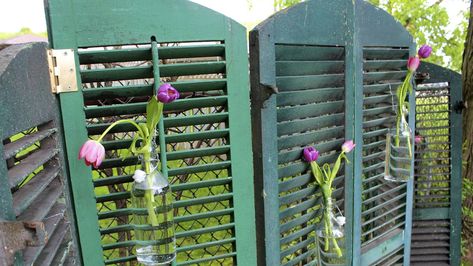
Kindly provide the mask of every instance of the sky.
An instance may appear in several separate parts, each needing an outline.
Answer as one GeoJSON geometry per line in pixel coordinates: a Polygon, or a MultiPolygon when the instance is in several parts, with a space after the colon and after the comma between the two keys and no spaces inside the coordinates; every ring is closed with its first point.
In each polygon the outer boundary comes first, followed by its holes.
{"type": "MultiPolygon", "coordinates": [[[[28,27],[34,32],[46,32],[46,26],[43,5],[43,0],[3,0],[0,9],[0,32],[17,32],[23,27],[28,27]]],[[[222,13],[232,18],[241,23],[255,23],[263,20],[269,16],[274,12],[273,0],[252,0],[251,7],[248,0],[191,0],[195,2],[213,9],[222,13]]],[[[460,11],[468,8],[468,4],[463,0],[444,0],[442,4],[447,8],[452,19],[452,27],[458,24],[461,17],[458,15],[460,11]]],[[[428,0],[431,2],[435,0],[428,0]]]]}

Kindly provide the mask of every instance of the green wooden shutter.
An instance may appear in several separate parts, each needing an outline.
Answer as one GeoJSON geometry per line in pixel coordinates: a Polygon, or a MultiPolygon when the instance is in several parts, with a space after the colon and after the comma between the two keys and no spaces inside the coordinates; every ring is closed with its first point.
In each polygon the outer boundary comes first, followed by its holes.
{"type": "Polygon", "coordinates": [[[392,265],[396,263],[402,263],[404,255],[404,239],[406,220],[406,211],[410,208],[408,200],[409,196],[408,186],[412,186],[411,182],[401,183],[392,182],[384,180],[386,136],[389,129],[395,127],[396,109],[397,104],[396,93],[397,88],[402,82],[406,74],[406,64],[409,53],[409,48],[371,47],[363,48],[364,68],[363,134],[362,185],[361,195],[362,199],[361,214],[361,251],[365,254],[362,260],[362,265],[392,265]]]}
{"type": "MultiPolygon", "coordinates": [[[[0,194],[1,202],[0,220],[4,221],[32,222],[42,222],[48,240],[43,245],[27,246],[16,255],[15,265],[72,265],[77,264],[71,232],[74,227],[74,220],[67,210],[69,193],[65,185],[66,177],[62,152],[60,123],[56,99],[51,92],[47,58],[46,44],[42,43],[11,46],[0,51],[0,114],[2,118],[0,122],[0,155],[2,159],[0,166],[1,186],[2,190],[0,194]]],[[[2,254],[9,253],[8,249],[14,249],[23,245],[25,240],[23,233],[12,228],[11,232],[2,232],[2,248],[6,247],[2,254]]],[[[0,264],[7,265],[2,256],[0,264]]]]}
{"type": "Polygon", "coordinates": [[[346,265],[392,265],[396,263],[408,264],[409,251],[412,208],[412,181],[404,184],[389,183],[383,180],[386,129],[394,126],[394,111],[393,100],[396,88],[405,77],[407,57],[414,52],[412,38],[402,26],[386,13],[362,1],[321,1],[313,0],[302,3],[275,15],[255,28],[250,35],[250,49],[252,84],[252,106],[254,145],[255,191],[258,232],[264,232],[258,237],[259,263],[269,265],[286,265],[327,263],[327,257],[315,253],[314,228],[321,216],[319,212],[321,199],[319,190],[308,171],[308,165],[301,160],[302,148],[313,145],[322,151],[321,163],[336,160],[336,153],[345,139],[354,139],[358,146],[353,153],[349,154],[352,164],[346,165],[337,180],[335,196],[347,219],[346,234],[346,265]]]}
{"type": "Polygon", "coordinates": [[[133,129],[126,126],[117,127],[106,139],[107,157],[100,169],[92,171],[75,157],[79,147],[88,137],[93,138],[102,132],[112,121],[127,117],[143,120],[146,102],[153,93],[153,64],[158,66],[160,82],[169,82],[181,92],[181,99],[165,106],[165,115],[160,127],[161,158],[164,169],[173,185],[177,244],[177,265],[205,264],[220,265],[255,265],[256,258],[252,178],[250,130],[248,76],[245,29],[227,17],[188,1],[181,0],[101,1],[50,1],[47,8],[53,48],[71,48],[76,49],[81,91],[60,95],[71,178],[84,263],[90,265],[126,263],[134,261],[132,219],[129,209],[130,200],[129,191],[137,158],[122,160],[118,157],[130,143],[133,129]],[[159,62],[152,61],[151,39],[157,39],[159,62]]]}
{"type": "Polygon", "coordinates": [[[438,265],[460,265],[461,207],[461,176],[462,162],[461,158],[462,148],[461,87],[461,75],[452,71],[433,64],[423,63],[418,71],[423,78],[416,90],[416,134],[423,137],[423,141],[416,146],[414,208],[411,265],[433,264],[438,265]]]}
{"type": "MultiPolygon", "coordinates": [[[[281,260],[282,264],[294,265],[302,261],[309,261],[311,257],[315,256],[315,238],[313,232],[320,216],[319,210],[321,202],[321,198],[317,187],[312,182],[312,177],[306,170],[306,163],[300,160],[303,147],[314,144],[314,138],[321,153],[320,163],[335,161],[337,154],[332,153],[343,144],[345,135],[344,128],[345,107],[344,96],[344,48],[335,47],[299,46],[276,45],[276,82],[279,92],[276,96],[277,118],[278,174],[279,211],[281,260]]],[[[336,204],[343,208],[344,178],[342,170],[334,182],[335,189],[333,195],[337,200],[336,204]]]]}

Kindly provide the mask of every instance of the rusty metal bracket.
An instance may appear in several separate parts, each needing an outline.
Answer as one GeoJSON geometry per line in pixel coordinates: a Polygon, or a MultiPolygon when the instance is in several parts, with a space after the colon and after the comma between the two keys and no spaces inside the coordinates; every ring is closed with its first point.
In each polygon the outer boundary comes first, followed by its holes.
{"type": "Polygon", "coordinates": [[[77,79],[76,66],[75,55],[74,50],[70,49],[48,49],[47,53],[50,77],[51,81],[51,85],[52,93],[58,93],[71,92],[78,91],[77,79]]]}
{"type": "Polygon", "coordinates": [[[457,114],[461,114],[463,111],[463,110],[468,108],[468,106],[467,102],[462,101],[458,101],[454,104],[453,108],[454,110],[457,114]]]}
{"type": "Polygon", "coordinates": [[[18,251],[22,250],[28,246],[37,246],[46,245],[48,238],[43,222],[37,221],[0,221],[0,266],[13,265],[15,254],[18,251]]]}
{"type": "Polygon", "coordinates": [[[414,77],[416,85],[422,84],[425,81],[430,79],[430,74],[428,73],[417,72],[414,77]]]}

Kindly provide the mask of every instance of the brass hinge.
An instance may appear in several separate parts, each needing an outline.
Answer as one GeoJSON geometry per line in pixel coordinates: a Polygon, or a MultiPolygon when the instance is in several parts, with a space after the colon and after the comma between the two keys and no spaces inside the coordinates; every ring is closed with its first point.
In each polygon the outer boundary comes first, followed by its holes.
{"type": "Polygon", "coordinates": [[[76,68],[75,55],[74,50],[70,49],[48,49],[48,60],[50,77],[51,81],[51,85],[52,93],[56,93],[71,92],[78,91],[77,80],[76,68]]]}

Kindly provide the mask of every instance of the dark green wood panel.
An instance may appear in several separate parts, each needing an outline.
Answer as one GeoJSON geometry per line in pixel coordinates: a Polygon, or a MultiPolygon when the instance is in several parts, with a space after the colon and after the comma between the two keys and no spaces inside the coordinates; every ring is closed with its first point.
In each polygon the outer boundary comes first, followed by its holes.
{"type": "Polygon", "coordinates": [[[2,56],[0,59],[0,82],[1,86],[0,95],[0,99],[2,99],[2,108],[0,108],[0,114],[2,118],[1,137],[5,138],[21,131],[29,129],[34,125],[40,125],[55,118],[54,113],[50,112],[50,108],[45,108],[41,103],[45,103],[49,106],[55,106],[54,97],[46,93],[49,86],[49,75],[48,71],[45,67],[47,64],[45,51],[46,47],[45,43],[32,44],[12,46],[2,50],[2,56]],[[38,87],[46,89],[38,90],[31,90],[32,82],[33,82],[29,76],[34,76],[39,78],[34,81],[38,87]],[[35,63],[36,68],[30,66],[31,57],[36,56],[37,60],[35,63]],[[35,110],[35,112],[13,112],[11,108],[18,110],[35,110]],[[34,102],[27,101],[29,98],[38,100],[34,102]],[[11,93],[14,90],[17,94],[11,93]]]}
{"type": "MultiPolygon", "coordinates": [[[[343,183],[344,189],[337,187],[337,195],[343,195],[344,212],[347,217],[346,233],[347,265],[363,265],[367,263],[399,262],[405,243],[410,242],[409,237],[397,239],[389,245],[389,252],[377,252],[373,247],[378,244],[386,246],[391,239],[390,231],[378,232],[379,236],[362,249],[362,239],[376,231],[388,226],[387,221],[396,221],[398,226],[409,231],[412,197],[406,191],[412,191],[412,184],[389,189],[377,183],[383,177],[379,173],[383,167],[384,136],[389,125],[394,122],[393,108],[391,91],[395,90],[405,76],[406,61],[413,45],[413,39],[403,27],[385,12],[361,0],[318,1],[312,0],[301,3],[276,14],[256,27],[250,34],[250,54],[251,62],[253,117],[257,117],[253,122],[254,135],[258,136],[254,149],[255,155],[256,195],[265,192],[265,199],[256,204],[266,214],[257,218],[257,222],[267,234],[260,243],[265,243],[266,249],[261,261],[267,265],[291,265],[299,263],[314,264],[304,238],[310,229],[296,227],[305,224],[310,224],[317,216],[308,206],[316,201],[304,198],[304,191],[316,191],[304,186],[311,183],[305,163],[298,161],[304,146],[315,145],[325,152],[335,148],[346,139],[353,139],[358,146],[348,157],[353,164],[346,165],[343,183]],[[298,210],[306,220],[282,221],[284,230],[279,232],[284,240],[279,246],[275,244],[274,228],[280,221],[275,217],[276,203],[280,203],[281,217],[286,218],[298,210]],[[268,154],[279,148],[278,174],[280,191],[285,192],[277,199],[267,191],[275,193],[273,168],[277,166],[268,154]],[[389,212],[392,216],[384,221],[375,215],[397,201],[402,208],[395,209],[403,213],[389,212]],[[378,221],[372,229],[362,225],[368,214],[373,214],[370,221],[378,221]],[[378,207],[365,209],[365,205],[380,201],[383,196],[387,200],[378,207]],[[364,203],[368,193],[380,194],[364,203]],[[278,246],[281,261],[274,260],[278,246]],[[291,209],[286,210],[286,204],[294,204],[291,209]],[[290,238],[293,246],[285,247],[290,238]],[[276,103],[272,94],[276,92],[276,103]],[[292,258],[287,258],[287,254],[293,254],[292,258]],[[272,125],[277,121],[277,129],[272,125]],[[366,153],[369,149],[376,152],[366,153]],[[277,148],[273,145],[277,139],[277,148]]],[[[321,156],[321,162],[335,160],[334,156],[321,156]]]]}
{"type": "Polygon", "coordinates": [[[365,46],[380,47],[407,47],[405,45],[413,42],[412,36],[406,31],[402,24],[397,21],[389,14],[385,11],[379,8],[373,6],[366,1],[360,0],[356,0],[357,11],[356,15],[359,22],[358,27],[360,31],[360,35],[359,36],[361,45],[365,46]]]}
{"type": "MultiPolygon", "coordinates": [[[[275,29],[274,36],[274,42],[284,44],[315,45],[338,45],[343,46],[347,40],[345,31],[340,29],[346,26],[352,26],[347,24],[347,12],[352,4],[351,1],[346,1],[338,0],[334,1],[312,0],[300,4],[273,15],[272,20],[275,29]]],[[[257,27],[263,27],[268,22],[264,22],[257,27]]]]}
{"type": "Polygon", "coordinates": [[[362,120],[362,95],[362,73],[359,68],[362,63],[362,48],[359,39],[359,22],[357,19],[356,3],[353,1],[347,11],[347,38],[346,42],[345,91],[345,131],[346,139],[352,139],[358,146],[354,151],[347,155],[348,159],[354,163],[351,165],[345,164],[345,209],[345,216],[347,217],[346,232],[346,264],[355,266],[359,265],[361,258],[361,232],[361,228],[358,226],[361,222],[361,213],[360,180],[362,168],[360,162],[362,157],[360,146],[362,142],[360,123],[362,120]]]}
{"type": "Polygon", "coordinates": [[[277,121],[276,102],[276,96],[273,91],[276,87],[275,48],[272,32],[273,32],[273,22],[269,21],[264,28],[257,31],[253,30],[250,34],[250,57],[251,91],[252,130],[253,144],[254,183],[256,221],[257,239],[257,261],[258,265],[280,265],[279,242],[280,229],[279,224],[274,222],[279,216],[278,189],[277,154],[278,150],[276,141],[268,142],[264,139],[277,139],[277,134],[276,123],[264,123],[264,121],[277,121]],[[269,227],[266,221],[271,221],[269,227]]]}

